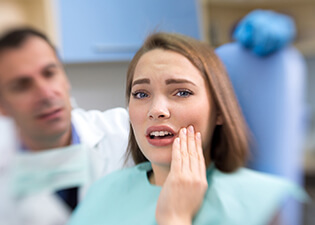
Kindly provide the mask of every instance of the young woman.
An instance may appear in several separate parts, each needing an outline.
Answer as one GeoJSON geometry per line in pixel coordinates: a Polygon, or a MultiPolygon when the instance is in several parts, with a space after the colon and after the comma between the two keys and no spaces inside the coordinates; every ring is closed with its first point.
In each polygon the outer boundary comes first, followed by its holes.
{"type": "Polygon", "coordinates": [[[232,87],[222,65],[213,51],[209,46],[191,38],[175,34],[157,33],[149,37],[130,63],[127,75],[126,97],[128,102],[131,127],[129,143],[129,151],[138,166],[113,173],[96,183],[92,188],[70,222],[71,225],[106,224],[178,224],[236,225],[240,224],[261,225],[270,223],[286,197],[302,198],[304,193],[294,185],[282,179],[242,168],[248,156],[248,137],[245,123],[234,95],[232,87]],[[167,186],[172,186],[174,191],[169,193],[167,186]]]}

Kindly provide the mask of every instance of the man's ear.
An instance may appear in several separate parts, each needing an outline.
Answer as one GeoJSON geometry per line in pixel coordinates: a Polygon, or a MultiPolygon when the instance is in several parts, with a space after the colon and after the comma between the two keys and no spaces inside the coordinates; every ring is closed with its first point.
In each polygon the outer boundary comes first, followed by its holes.
{"type": "Polygon", "coordinates": [[[221,113],[218,113],[216,119],[216,125],[223,125],[223,117],[221,113]]]}
{"type": "Polygon", "coordinates": [[[0,106],[0,115],[5,116],[10,116],[5,112],[7,111],[3,110],[0,106]]]}
{"type": "Polygon", "coordinates": [[[0,97],[0,115],[6,116],[10,116],[9,115],[5,109],[4,106],[3,100],[1,99],[1,95],[0,97]]]}
{"type": "Polygon", "coordinates": [[[71,91],[72,87],[70,82],[67,76],[66,75],[65,73],[66,78],[67,86],[69,93],[71,91]]]}

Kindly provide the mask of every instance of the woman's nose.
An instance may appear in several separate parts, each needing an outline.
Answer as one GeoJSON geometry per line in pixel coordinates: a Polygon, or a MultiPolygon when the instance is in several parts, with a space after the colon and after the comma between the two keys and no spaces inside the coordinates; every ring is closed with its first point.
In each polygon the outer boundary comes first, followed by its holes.
{"type": "Polygon", "coordinates": [[[148,113],[148,118],[151,119],[165,119],[170,117],[170,112],[168,108],[166,103],[161,101],[152,104],[150,109],[148,113]]]}

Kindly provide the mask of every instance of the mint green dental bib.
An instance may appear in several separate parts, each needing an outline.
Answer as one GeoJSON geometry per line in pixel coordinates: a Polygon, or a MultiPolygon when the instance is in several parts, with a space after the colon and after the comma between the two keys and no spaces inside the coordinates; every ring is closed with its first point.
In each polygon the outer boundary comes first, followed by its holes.
{"type": "MultiPolygon", "coordinates": [[[[198,225],[242,225],[246,224],[255,225],[264,225],[268,223],[285,198],[291,196],[302,200],[306,197],[303,190],[291,183],[283,179],[242,168],[235,172],[230,174],[226,174],[219,171],[212,166],[207,171],[207,176],[209,187],[206,194],[201,208],[194,219],[193,224],[198,225]]],[[[144,225],[156,224],[155,217],[155,210],[161,187],[155,186],[150,184],[147,177],[147,171],[151,170],[151,163],[143,163],[134,167],[115,172],[105,177],[94,184],[89,191],[86,197],[75,212],[68,225],[84,225],[88,224],[99,225],[133,225],[146,224],[144,225]]]]}
{"type": "Polygon", "coordinates": [[[14,197],[22,197],[43,192],[50,193],[54,193],[55,191],[71,187],[81,186],[89,182],[89,167],[88,148],[82,144],[78,144],[60,148],[58,148],[36,153],[25,152],[16,154],[12,168],[11,181],[11,191],[14,197]]]}

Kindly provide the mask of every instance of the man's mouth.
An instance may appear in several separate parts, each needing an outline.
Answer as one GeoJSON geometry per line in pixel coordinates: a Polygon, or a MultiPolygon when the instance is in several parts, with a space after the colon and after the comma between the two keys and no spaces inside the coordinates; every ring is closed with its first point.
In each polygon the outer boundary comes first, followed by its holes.
{"type": "Polygon", "coordinates": [[[58,116],[58,114],[63,110],[61,108],[54,110],[40,114],[36,117],[41,120],[44,119],[52,119],[58,116]]]}

